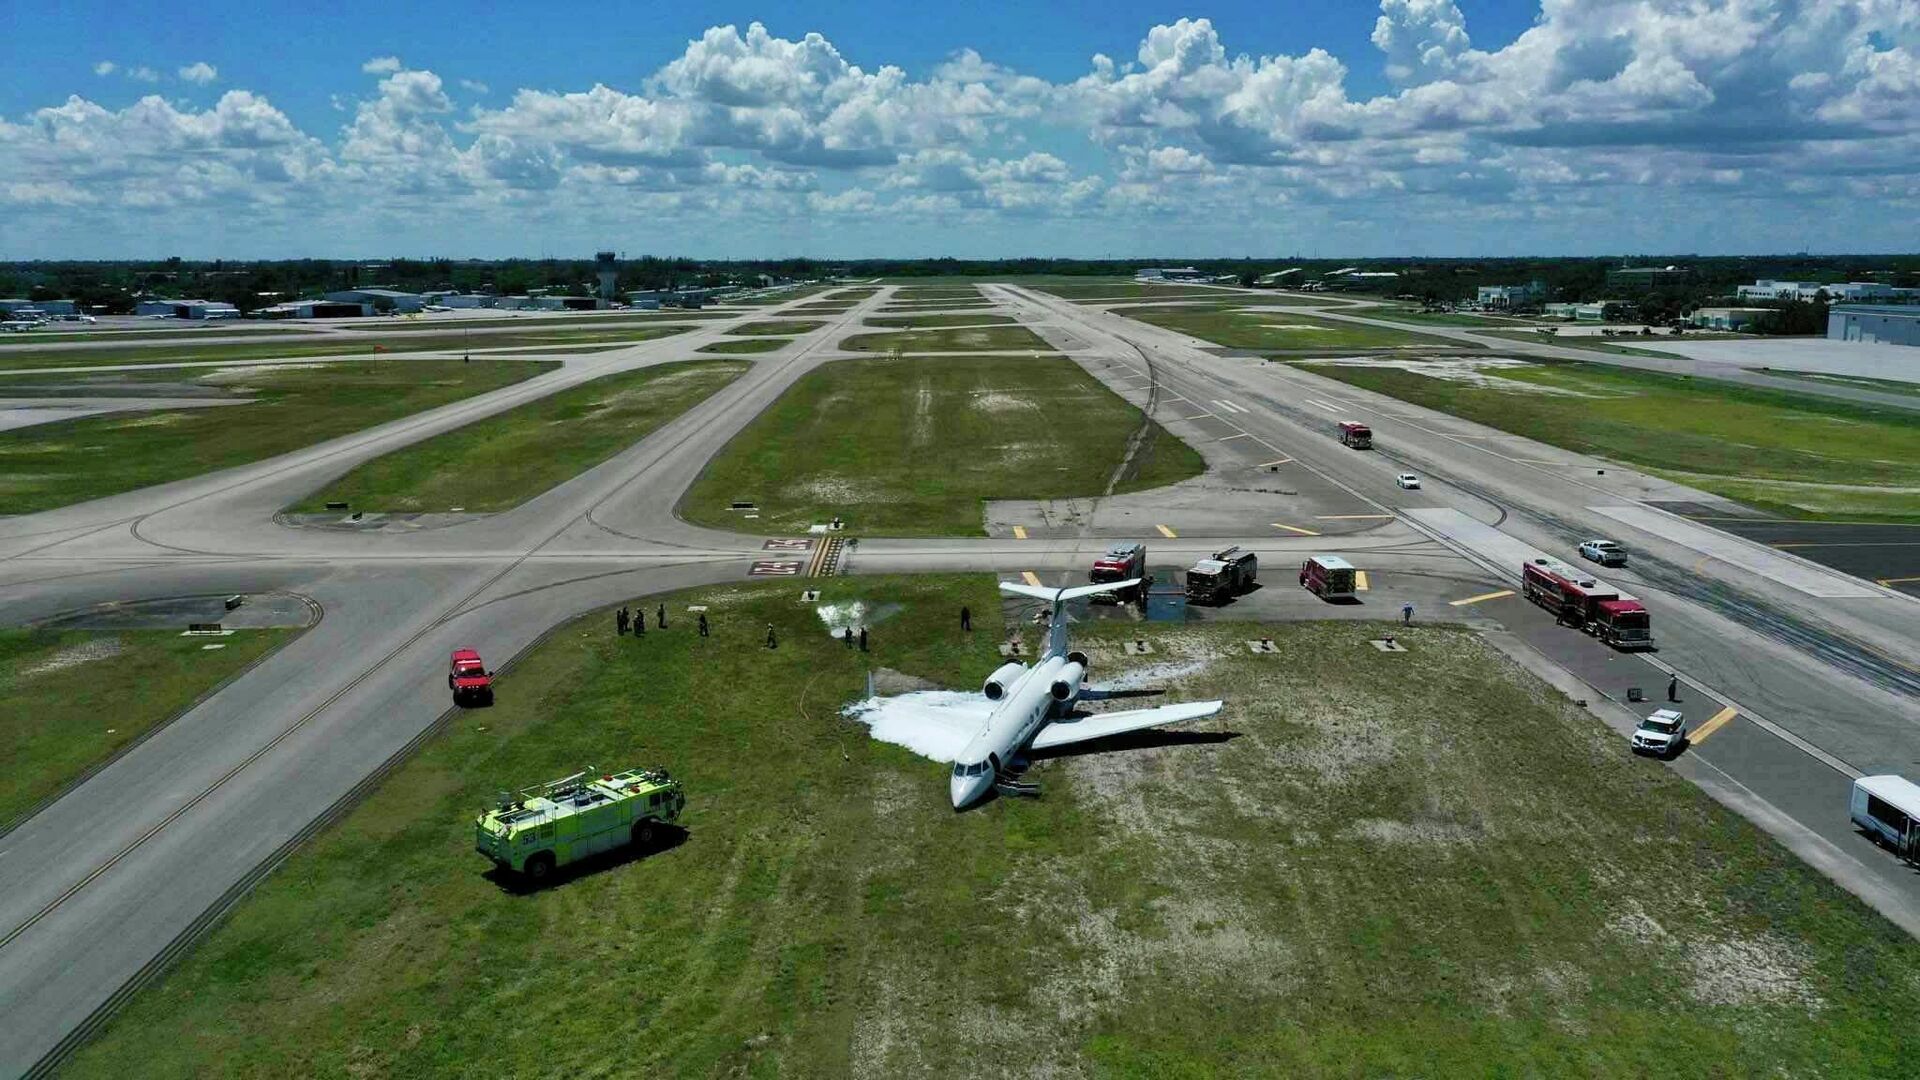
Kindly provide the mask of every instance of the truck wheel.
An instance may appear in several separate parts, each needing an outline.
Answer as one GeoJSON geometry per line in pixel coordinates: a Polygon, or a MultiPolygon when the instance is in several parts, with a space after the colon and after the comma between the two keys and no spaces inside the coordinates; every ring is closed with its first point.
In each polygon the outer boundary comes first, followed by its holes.
{"type": "Polygon", "coordinates": [[[529,856],[524,865],[524,873],[531,881],[543,881],[551,876],[555,868],[555,861],[551,853],[543,852],[529,856]]]}
{"type": "Polygon", "coordinates": [[[656,837],[654,823],[650,820],[644,820],[634,825],[632,831],[632,842],[635,847],[643,849],[651,848],[656,837]]]}

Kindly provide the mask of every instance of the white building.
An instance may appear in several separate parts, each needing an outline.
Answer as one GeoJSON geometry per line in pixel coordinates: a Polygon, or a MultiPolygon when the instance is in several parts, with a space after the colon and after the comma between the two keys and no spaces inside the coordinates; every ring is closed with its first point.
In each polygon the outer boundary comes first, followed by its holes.
{"type": "Polygon", "coordinates": [[[1208,281],[1208,276],[1195,268],[1189,266],[1177,268],[1142,268],[1136,270],[1135,280],[1142,283],[1208,281]]]}
{"type": "Polygon", "coordinates": [[[11,316],[23,312],[48,316],[74,315],[79,313],[77,303],[69,299],[35,301],[23,299],[0,299],[0,314],[11,316]]]}
{"type": "Polygon", "coordinates": [[[324,294],[328,301],[371,304],[377,310],[388,310],[404,313],[420,312],[425,306],[424,298],[417,294],[382,288],[364,288],[337,291],[324,294]]]}
{"type": "Polygon", "coordinates": [[[1547,294],[1544,282],[1534,281],[1524,285],[1515,286],[1509,285],[1481,286],[1476,289],[1476,301],[1481,308],[1510,309],[1525,307],[1539,302],[1547,294]]]}
{"type": "Polygon", "coordinates": [[[1690,322],[1697,327],[1721,330],[1737,331],[1749,328],[1775,313],[1775,309],[1743,307],[1703,307],[1695,311],[1690,317],[1690,322]]]}
{"type": "Polygon", "coordinates": [[[136,302],[135,314],[142,316],[161,316],[185,319],[221,319],[238,318],[241,314],[236,307],[229,303],[199,299],[149,299],[136,302]]]}
{"type": "Polygon", "coordinates": [[[1827,336],[1829,340],[1902,345],[1920,345],[1920,305],[1846,305],[1830,308],[1827,336]]]}
{"type": "Polygon", "coordinates": [[[1824,293],[1829,302],[1861,303],[1902,301],[1920,299],[1920,289],[1903,289],[1876,282],[1828,283],[1761,279],[1749,286],[1739,286],[1736,293],[1741,300],[1777,300],[1810,301],[1824,293]]]}
{"type": "Polygon", "coordinates": [[[430,305],[462,309],[487,308],[495,306],[496,297],[485,294],[467,294],[451,292],[431,292],[422,295],[423,302],[430,305]]]}
{"type": "Polygon", "coordinates": [[[1615,300],[1601,300],[1587,303],[1557,303],[1544,305],[1542,311],[1546,316],[1584,322],[1602,322],[1606,320],[1609,309],[1618,310],[1623,306],[1623,302],[1615,300]]]}

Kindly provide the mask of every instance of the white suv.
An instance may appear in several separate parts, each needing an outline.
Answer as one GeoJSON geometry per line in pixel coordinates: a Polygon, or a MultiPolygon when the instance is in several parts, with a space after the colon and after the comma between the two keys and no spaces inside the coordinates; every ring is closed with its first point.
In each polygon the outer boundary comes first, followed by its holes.
{"type": "Polygon", "coordinates": [[[1614,541],[1602,539],[1590,539],[1582,542],[1578,549],[1581,557],[1605,566],[1625,566],[1627,562],[1627,552],[1621,545],[1614,541]]]}
{"type": "Polygon", "coordinates": [[[1687,732],[1685,717],[1677,710],[1660,709],[1645,718],[1631,736],[1630,743],[1634,753],[1648,753],[1664,757],[1670,757],[1678,753],[1686,742],[1687,732]]]}

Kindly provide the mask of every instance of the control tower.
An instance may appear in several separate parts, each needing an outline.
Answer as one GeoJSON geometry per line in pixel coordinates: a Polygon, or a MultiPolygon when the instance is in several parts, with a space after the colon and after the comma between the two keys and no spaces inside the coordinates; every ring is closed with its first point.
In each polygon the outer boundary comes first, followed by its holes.
{"type": "Polygon", "coordinates": [[[611,251],[596,252],[596,271],[598,286],[598,294],[602,299],[613,300],[617,298],[617,289],[618,271],[616,261],[616,253],[611,251]]]}

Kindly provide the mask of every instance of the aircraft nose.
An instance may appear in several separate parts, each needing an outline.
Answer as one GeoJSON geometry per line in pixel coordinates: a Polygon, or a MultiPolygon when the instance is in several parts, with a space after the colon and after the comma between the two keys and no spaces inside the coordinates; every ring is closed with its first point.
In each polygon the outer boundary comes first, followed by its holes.
{"type": "Polygon", "coordinates": [[[953,777],[950,781],[950,796],[954,810],[963,809],[980,800],[987,791],[991,778],[989,774],[975,777],[953,777]]]}
{"type": "Polygon", "coordinates": [[[968,803],[968,785],[965,778],[953,777],[950,781],[950,797],[953,808],[957,810],[962,808],[968,803]]]}

